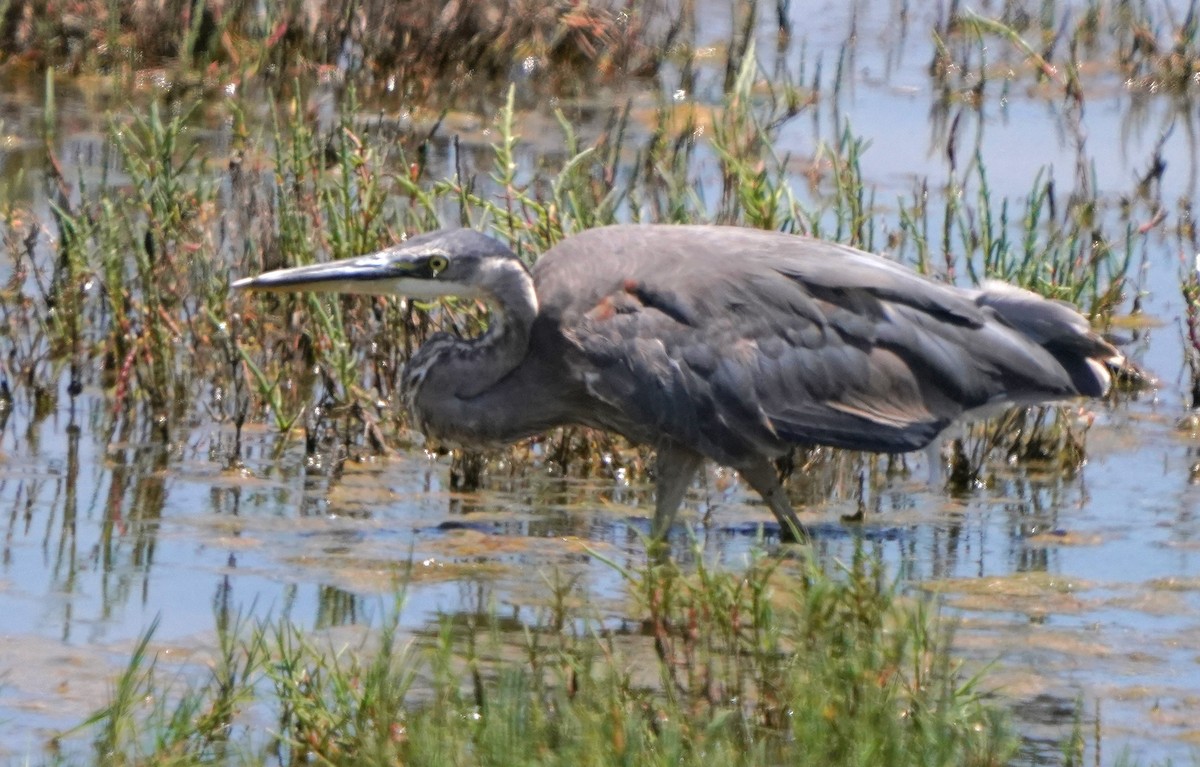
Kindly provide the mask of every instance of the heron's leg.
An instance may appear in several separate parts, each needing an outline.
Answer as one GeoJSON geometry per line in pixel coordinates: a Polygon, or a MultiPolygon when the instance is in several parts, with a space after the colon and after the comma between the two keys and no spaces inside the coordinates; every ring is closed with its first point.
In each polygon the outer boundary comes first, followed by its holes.
{"type": "Polygon", "coordinates": [[[660,448],[657,453],[655,468],[656,476],[656,506],[652,529],[652,538],[660,542],[665,539],[685,494],[703,463],[703,458],[700,454],[678,445],[670,444],[660,448]]]}
{"type": "Polygon", "coordinates": [[[923,449],[928,466],[927,482],[930,488],[940,488],[945,485],[946,477],[946,465],[943,459],[942,454],[947,440],[944,435],[939,435],[923,449]]]}
{"type": "Polygon", "coordinates": [[[738,468],[738,472],[753,489],[761,495],[779,522],[781,539],[785,541],[800,542],[808,540],[809,536],[792,507],[773,467],[767,460],[762,461],[738,468]]]}

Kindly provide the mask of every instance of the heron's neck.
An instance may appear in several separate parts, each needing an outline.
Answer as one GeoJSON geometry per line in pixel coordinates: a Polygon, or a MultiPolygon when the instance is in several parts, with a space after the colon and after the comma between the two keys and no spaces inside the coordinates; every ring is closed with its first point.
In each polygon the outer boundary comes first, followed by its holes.
{"type": "Polygon", "coordinates": [[[488,331],[475,339],[463,339],[443,334],[433,337],[414,354],[406,369],[404,380],[407,403],[422,430],[455,418],[463,403],[478,397],[497,384],[524,360],[528,351],[531,329],[538,310],[538,303],[531,276],[516,261],[496,264],[488,274],[481,292],[491,310],[488,331]]]}

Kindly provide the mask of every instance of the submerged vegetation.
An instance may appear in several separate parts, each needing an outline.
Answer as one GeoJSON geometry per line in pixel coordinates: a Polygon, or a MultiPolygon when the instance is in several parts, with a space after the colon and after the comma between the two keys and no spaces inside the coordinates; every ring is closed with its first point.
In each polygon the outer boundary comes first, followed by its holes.
{"type": "MultiPolygon", "coordinates": [[[[436,226],[476,226],[504,240],[527,261],[572,232],[617,221],[720,222],[809,234],[888,254],[936,278],[965,284],[997,277],[1079,305],[1101,329],[1136,334],[1149,239],[1173,233],[1181,251],[1197,251],[1189,200],[1163,200],[1159,152],[1118,198],[1100,192],[1083,118],[1094,75],[1189,104],[1200,70],[1194,6],[1179,19],[1144,2],[1009,3],[993,18],[944,4],[930,64],[938,170],[883,200],[863,167],[872,147],[839,112],[851,63],[783,55],[797,42],[787,3],[736,2],[730,40],[714,54],[697,40],[696,3],[393,3],[341,4],[108,3],[63,14],[43,0],[0,0],[0,77],[38,75],[43,108],[36,195],[21,194],[26,178],[0,185],[0,242],[6,266],[0,297],[0,428],[17,429],[65,411],[75,432],[85,419],[108,445],[156,445],[162,470],[176,446],[206,432],[212,460],[233,475],[243,471],[246,430],[265,427],[304,444],[308,471],[337,477],[345,462],[414,442],[396,399],[399,372],[412,350],[437,329],[474,335],[487,323],[485,307],[451,300],[430,306],[383,299],[229,294],[230,279],[276,267],[357,255],[436,226]],[[1069,179],[1041,170],[1017,197],[997,194],[982,133],[987,110],[1019,89],[1061,109],[1058,126],[1077,156],[1069,179]],[[138,100],[114,105],[102,137],[86,150],[60,141],[57,93],[68,74],[105,77],[108,89],[138,100]],[[808,156],[788,155],[779,137],[810,125],[808,156]],[[631,97],[618,87],[632,77],[645,86],[631,97]],[[141,92],[146,77],[171,86],[141,92]],[[531,107],[553,96],[554,111],[531,107]]],[[[156,664],[148,635],[87,729],[96,763],[454,763],[1005,764],[1017,745],[998,703],[953,664],[947,631],[928,604],[895,595],[867,556],[834,573],[757,557],[740,572],[710,569],[698,553],[696,563],[620,570],[637,603],[619,617],[601,613],[566,588],[515,638],[490,614],[409,643],[395,616],[349,651],[282,621],[257,624],[218,615],[218,652],[206,682],[156,664]]],[[[1014,413],[971,429],[947,453],[951,492],[965,494],[1022,466],[1066,476],[1083,466],[1090,413],[1054,409],[1014,413]]],[[[503,456],[456,456],[453,483],[475,487],[494,472],[539,468],[570,476],[644,472],[644,456],[608,436],[570,428],[517,447],[503,456]]],[[[811,449],[781,464],[797,497],[873,496],[907,461],[811,449]]],[[[1200,288],[1189,261],[1180,271],[1193,399],[1200,395],[1200,288]]],[[[1079,764],[1078,731],[1068,739],[1063,762],[1079,764]]]]}

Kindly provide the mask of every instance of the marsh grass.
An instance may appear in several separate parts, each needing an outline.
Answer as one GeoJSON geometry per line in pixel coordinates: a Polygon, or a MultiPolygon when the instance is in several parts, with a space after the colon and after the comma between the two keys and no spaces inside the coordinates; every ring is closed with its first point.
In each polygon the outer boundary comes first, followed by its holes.
{"type": "Polygon", "coordinates": [[[155,656],[151,628],[114,681],[109,701],[85,723],[59,740],[61,764],[83,759],[106,765],[225,764],[789,764],[994,765],[1006,763],[1016,744],[1006,717],[975,678],[964,676],[949,655],[949,630],[928,604],[899,598],[874,562],[861,552],[831,577],[807,564],[755,554],[745,569],[733,571],[703,565],[652,564],[621,571],[634,602],[621,622],[604,617],[571,580],[547,575],[548,599],[535,620],[517,628],[487,612],[442,622],[426,634],[406,637],[401,627],[403,592],[363,642],[329,639],[280,620],[252,624],[218,613],[217,646],[208,674],[198,680],[163,667],[155,656]]]}

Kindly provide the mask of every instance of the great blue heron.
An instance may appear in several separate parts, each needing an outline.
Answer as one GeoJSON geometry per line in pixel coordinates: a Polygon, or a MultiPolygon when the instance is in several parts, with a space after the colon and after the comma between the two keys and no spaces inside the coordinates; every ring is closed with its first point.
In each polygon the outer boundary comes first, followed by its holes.
{"type": "Polygon", "coordinates": [[[785,234],[722,226],[620,225],[576,233],[549,250],[529,270],[503,243],[465,228],[427,233],[373,254],[322,264],[278,270],[234,282],[235,288],[397,295],[420,299],[454,296],[484,299],[491,307],[489,328],[474,340],[437,333],[414,353],[402,376],[403,397],[417,429],[449,446],[499,446],[563,425],[581,425],[615,432],[657,450],[654,537],[663,537],[705,457],[734,469],[760,494],[781,524],[781,537],[801,539],[805,534],[770,462],[794,446],[824,445],[892,454],[924,448],[954,421],[1007,405],[1028,405],[1107,393],[1119,355],[1073,308],[1003,283],[969,291],[928,280],[892,261],[838,244],[785,234]]]}

